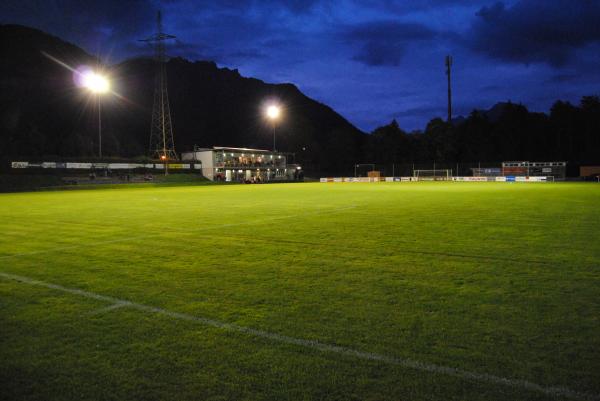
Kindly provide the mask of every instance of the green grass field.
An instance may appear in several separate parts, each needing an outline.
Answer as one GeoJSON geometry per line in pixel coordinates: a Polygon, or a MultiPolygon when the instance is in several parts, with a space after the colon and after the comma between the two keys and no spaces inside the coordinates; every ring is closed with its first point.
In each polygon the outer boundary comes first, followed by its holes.
{"type": "Polygon", "coordinates": [[[429,183],[315,184],[151,187],[0,194],[0,400],[527,400],[600,398],[600,184],[429,183]]]}

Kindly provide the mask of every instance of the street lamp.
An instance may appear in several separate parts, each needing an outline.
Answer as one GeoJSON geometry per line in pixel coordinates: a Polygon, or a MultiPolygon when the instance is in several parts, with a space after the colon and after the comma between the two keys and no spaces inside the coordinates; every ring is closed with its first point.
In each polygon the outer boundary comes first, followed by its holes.
{"type": "Polygon", "coordinates": [[[168,162],[166,154],[164,154],[160,156],[160,160],[163,161],[164,169],[164,174],[165,176],[168,175],[168,162]]]}
{"type": "Polygon", "coordinates": [[[271,120],[272,124],[273,136],[273,152],[276,152],[275,131],[275,126],[276,122],[279,118],[281,113],[281,110],[279,106],[275,105],[271,105],[267,107],[266,114],[267,118],[271,120]]]}
{"type": "Polygon", "coordinates": [[[103,157],[102,156],[102,140],[101,133],[102,129],[101,120],[101,107],[100,96],[110,90],[110,84],[109,80],[105,77],[97,73],[90,70],[83,73],[81,81],[84,86],[94,94],[95,94],[98,106],[98,120],[99,152],[99,158],[103,157]]]}

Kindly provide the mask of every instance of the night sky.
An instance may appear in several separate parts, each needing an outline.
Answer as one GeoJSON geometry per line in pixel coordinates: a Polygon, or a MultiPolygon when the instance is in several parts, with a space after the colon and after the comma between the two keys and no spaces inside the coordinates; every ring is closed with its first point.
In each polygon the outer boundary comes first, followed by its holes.
{"type": "Polygon", "coordinates": [[[97,1],[5,0],[0,11],[0,22],[21,24],[38,28],[72,42],[111,63],[149,52],[138,39],[147,37],[155,31],[155,11],[161,6],[164,16],[164,31],[179,37],[169,48],[169,54],[190,59],[213,60],[220,66],[239,69],[242,75],[274,83],[293,82],[307,95],[331,106],[359,128],[369,131],[396,118],[404,130],[422,129],[431,118],[446,115],[446,78],[444,72],[444,56],[449,53],[454,56],[454,114],[467,114],[474,108],[489,108],[496,102],[509,100],[526,105],[532,111],[546,111],[558,98],[578,102],[581,95],[600,94],[600,0],[575,0],[487,1],[468,0],[390,1],[382,0],[360,1],[298,0],[276,1],[226,0],[222,1],[178,0],[171,1],[111,0],[97,1]]]}

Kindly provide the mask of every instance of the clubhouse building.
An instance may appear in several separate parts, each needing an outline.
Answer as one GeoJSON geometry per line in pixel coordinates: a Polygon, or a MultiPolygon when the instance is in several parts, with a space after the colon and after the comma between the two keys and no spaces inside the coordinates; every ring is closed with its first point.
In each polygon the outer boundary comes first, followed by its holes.
{"type": "Polygon", "coordinates": [[[182,161],[201,163],[202,172],[205,177],[213,181],[246,182],[290,181],[299,179],[302,175],[301,167],[295,164],[288,164],[288,154],[266,150],[245,148],[219,147],[194,149],[196,150],[182,153],[182,161]]]}

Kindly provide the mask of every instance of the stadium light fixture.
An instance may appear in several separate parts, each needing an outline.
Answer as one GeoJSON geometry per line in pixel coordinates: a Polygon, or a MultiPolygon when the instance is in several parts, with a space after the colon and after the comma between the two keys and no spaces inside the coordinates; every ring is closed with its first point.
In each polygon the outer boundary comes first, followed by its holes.
{"type": "Polygon", "coordinates": [[[110,83],[108,79],[104,76],[99,74],[92,71],[85,71],[82,76],[82,82],[84,87],[85,87],[95,94],[104,94],[110,90],[110,83]]]}
{"type": "Polygon", "coordinates": [[[267,115],[269,119],[274,120],[278,119],[280,115],[280,110],[279,106],[275,105],[270,105],[267,109],[267,115]]]}

